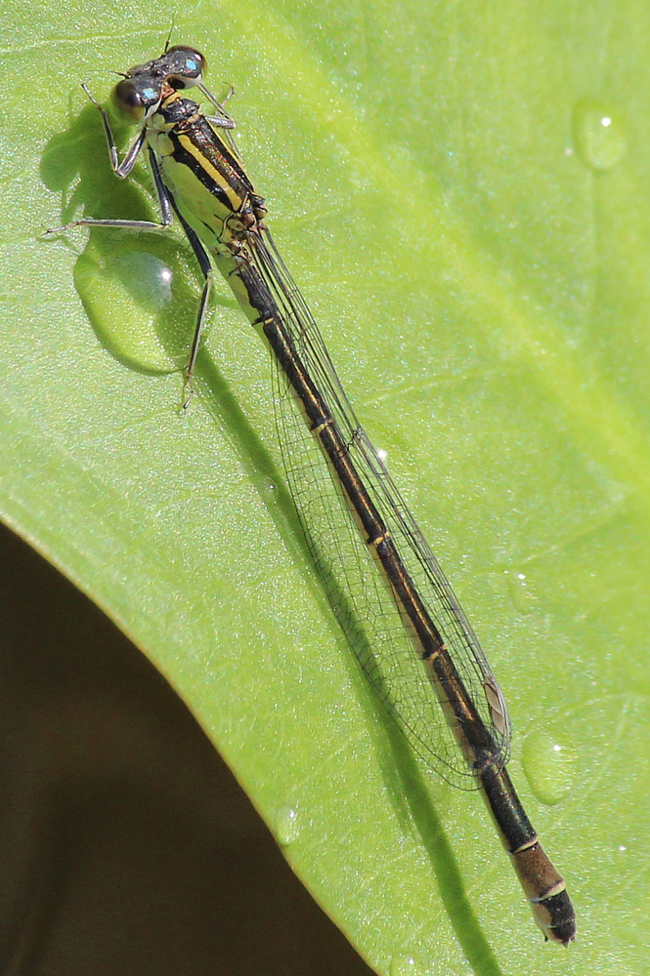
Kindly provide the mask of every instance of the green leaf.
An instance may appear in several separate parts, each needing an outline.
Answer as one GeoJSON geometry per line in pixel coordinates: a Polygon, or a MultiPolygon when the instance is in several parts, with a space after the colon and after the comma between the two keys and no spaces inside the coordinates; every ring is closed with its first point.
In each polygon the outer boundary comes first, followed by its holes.
{"type": "Polygon", "coordinates": [[[179,239],[78,231],[48,242],[39,233],[78,214],[139,217],[153,212],[144,169],[125,186],[110,174],[99,121],[78,87],[82,79],[103,100],[117,71],[160,53],[169,27],[169,5],[150,2],[128,8],[74,2],[47,16],[35,3],[10,4],[14,34],[4,57],[1,235],[3,293],[0,508],[3,518],[91,596],[153,660],[192,709],[273,830],[297,873],[370,964],[383,974],[613,973],[643,971],[647,953],[649,671],[648,424],[650,257],[648,7],[641,3],[464,5],[395,0],[371,5],[274,1],[240,6],[224,1],[176,10],[172,38],[205,50],[215,91],[234,85],[240,149],[267,203],[276,239],[318,320],[363,423],[380,447],[470,616],[510,702],[515,731],[511,772],[547,849],[566,877],[578,911],[579,943],[566,953],[542,944],[478,795],[453,790],[421,768],[377,710],[314,574],[282,481],[274,429],[268,358],[224,287],[199,366],[199,393],[187,417],[179,417],[183,366],[200,284],[189,252],[179,239]]]}

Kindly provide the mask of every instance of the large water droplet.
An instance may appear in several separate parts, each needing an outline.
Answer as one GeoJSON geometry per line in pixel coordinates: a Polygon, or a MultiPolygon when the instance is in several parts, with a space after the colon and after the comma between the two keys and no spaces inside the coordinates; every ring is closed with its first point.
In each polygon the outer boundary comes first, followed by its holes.
{"type": "Polygon", "coordinates": [[[110,352],[128,365],[147,372],[166,373],[178,369],[178,361],[161,336],[160,324],[167,309],[173,306],[172,291],[173,275],[171,269],[163,260],[131,240],[110,249],[100,248],[91,240],[77,261],[75,268],[75,284],[97,335],[110,352]]]}
{"type": "Polygon", "coordinates": [[[595,172],[604,172],[612,168],[625,154],[627,146],[627,137],[623,123],[618,112],[605,102],[596,99],[584,98],[577,103],[574,109],[572,123],[572,131],[576,150],[581,160],[595,172]]]}
{"type": "Polygon", "coordinates": [[[536,797],[542,802],[548,805],[553,805],[561,801],[572,789],[575,776],[575,757],[572,750],[556,736],[547,731],[531,733],[524,742],[522,752],[522,762],[527,779],[536,797]]]}

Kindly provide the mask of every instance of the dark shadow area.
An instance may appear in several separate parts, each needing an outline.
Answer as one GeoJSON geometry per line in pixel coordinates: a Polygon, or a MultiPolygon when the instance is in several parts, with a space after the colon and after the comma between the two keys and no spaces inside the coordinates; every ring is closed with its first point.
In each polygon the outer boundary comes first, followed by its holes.
{"type": "Polygon", "coordinates": [[[0,831],[0,972],[20,976],[88,976],[112,974],[267,976],[338,974],[361,976],[370,972],[293,875],[264,824],[182,702],[153,667],[89,600],[16,536],[0,526],[0,721],[2,729],[0,831]]]}

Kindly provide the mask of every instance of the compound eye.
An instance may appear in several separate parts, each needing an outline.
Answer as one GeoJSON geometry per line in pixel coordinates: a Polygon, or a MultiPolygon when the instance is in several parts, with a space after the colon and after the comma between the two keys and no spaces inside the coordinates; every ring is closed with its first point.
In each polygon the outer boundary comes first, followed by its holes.
{"type": "Polygon", "coordinates": [[[113,90],[112,95],[112,101],[118,115],[125,120],[135,123],[143,120],[145,113],[145,106],[140,93],[136,88],[131,81],[125,80],[118,83],[113,90]]]}
{"type": "Polygon", "coordinates": [[[205,57],[198,51],[188,47],[176,46],[169,49],[164,57],[168,64],[167,80],[171,87],[177,90],[193,87],[202,83],[203,75],[208,67],[205,57]]]}
{"type": "Polygon", "coordinates": [[[112,93],[112,101],[117,114],[124,120],[133,124],[142,122],[160,102],[160,92],[155,86],[136,86],[130,79],[125,79],[117,84],[112,93]]]}

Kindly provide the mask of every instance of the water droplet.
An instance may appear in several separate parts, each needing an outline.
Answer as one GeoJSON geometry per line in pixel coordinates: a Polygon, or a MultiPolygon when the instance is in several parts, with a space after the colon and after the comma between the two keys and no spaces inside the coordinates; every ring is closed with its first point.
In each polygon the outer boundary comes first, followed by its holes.
{"type": "Polygon", "coordinates": [[[548,805],[553,805],[561,801],[572,790],[575,774],[575,757],[572,750],[556,736],[547,731],[543,732],[534,732],[524,740],[522,752],[522,761],[527,779],[536,797],[542,802],[548,805]]]}
{"type": "Polygon", "coordinates": [[[418,964],[413,956],[406,954],[396,954],[391,958],[390,967],[390,976],[425,976],[425,970],[418,964]]]}
{"type": "Polygon", "coordinates": [[[99,246],[91,239],[75,265],[75,284],[85,309],[100,340],[115,357],[133,368],[152,373],[167,373],[178,369],[178,349],[170,349],[170,344],[161,333],[161,325],[168,309],[174,309],[172,291],[174,278],[171,268],[160,258],[131,240],[113,247],[99,246]]]}
{"type": "Polygon", "coordinates": [[[529,579],[525,573],[513,570],[504,570],[509,591],[514,607],[519,613],[524,614],[530,613],[536,602],[535,595],[529,579]]]}
{"type": "Polygon", "coordinates": [[[271,480],[264,474],[258,474],[253,472],[249,474],[250,482],[255,485],[262,498],[267,502],[277,503],[277,484],[271,480]]]}
{"type": "Polygon", "coordinates": [[[596,172],[604,172],[612,168],[625,154],[627,147],[627,137],[623,123],[618,112],[604,101],[584,97],[577,103],[574,109],[572,123],[572,132],[577,154],[586,165],[596,172]]]}
{"type": "Polygon", "coordinates": [[[300,833],[300,825],[297,807],[286,807],[278,811],[275,820],[275,833],[278,843],[282,846],[287,846],[293,843],[297,840],[300,833]]]}

